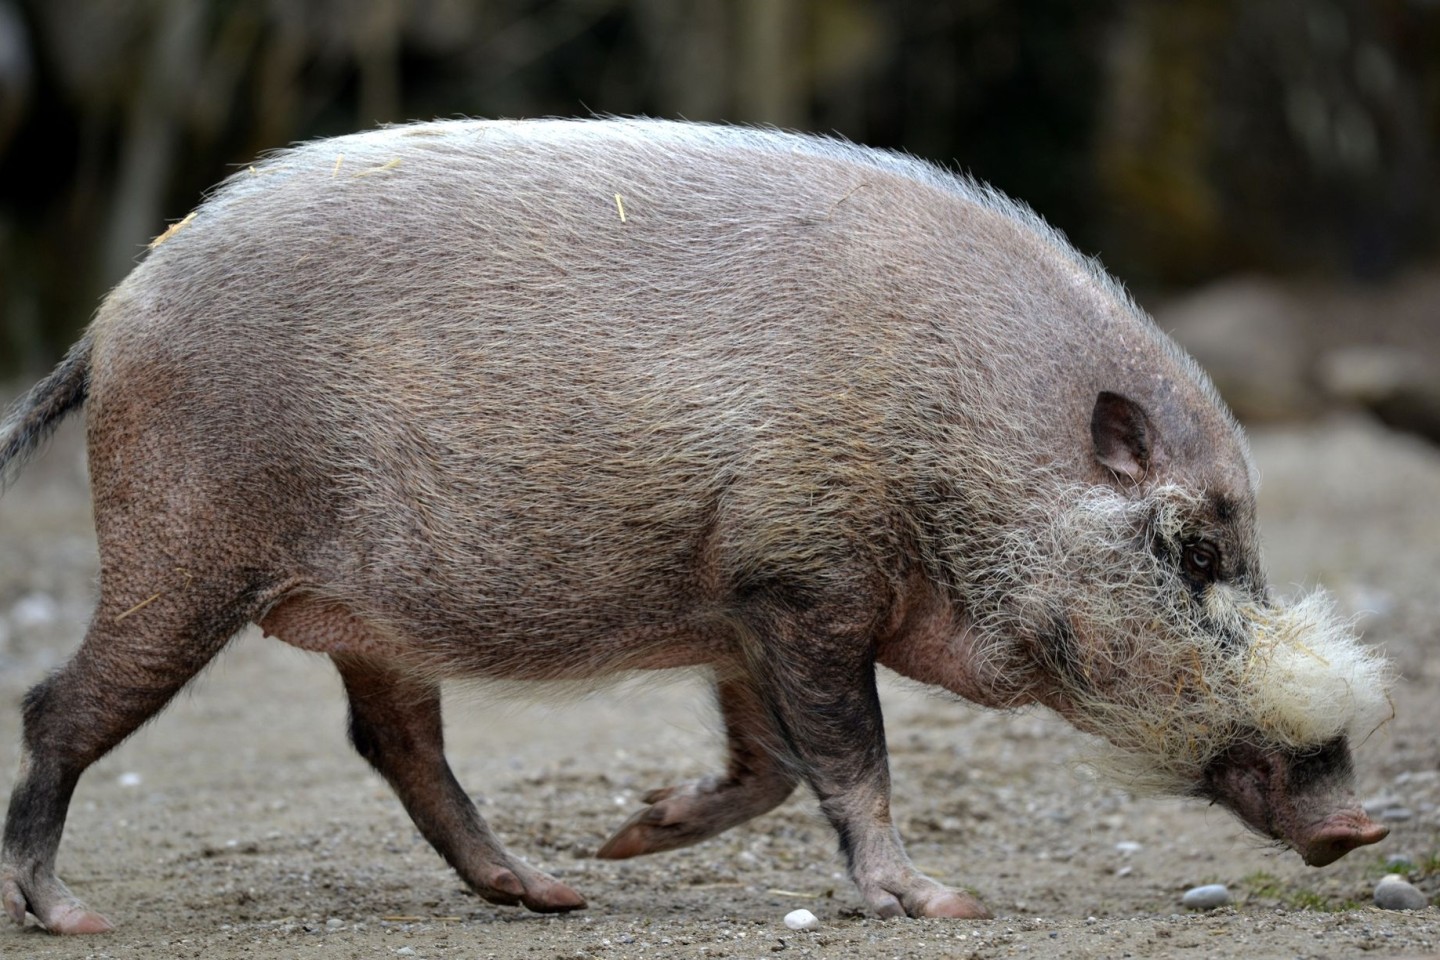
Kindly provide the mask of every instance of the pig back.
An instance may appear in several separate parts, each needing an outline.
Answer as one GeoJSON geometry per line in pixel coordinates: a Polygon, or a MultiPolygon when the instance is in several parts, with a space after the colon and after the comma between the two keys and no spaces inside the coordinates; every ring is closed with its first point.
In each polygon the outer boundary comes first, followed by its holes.
{"type": "Polygon", "coordinates": [[[162,381],[202,427],[174,468],[263,493],[252,507],[295,529],[285,560],[327,591],[434,643],[479,630],[493,637],[604,638],[626,623],[666,634],[702,629],[738,596],[782,582],[841,583],[861,568],[898,578],[926,555],[934,497],[992,484],[995,472],[1077,461],[1069,441],[1088,413],[1076,399],[1108,374],[1075,368],[1077,356],[1176,367],[1173,354],[1117,292],[1031,216],[980,189],[908,159],[802,137],[642,121],[454,122],[400,127],[305,145],[238,173],[153,251],[112,297],[96,322],[98,393],[121,397],[136,376],[162,381]]]}

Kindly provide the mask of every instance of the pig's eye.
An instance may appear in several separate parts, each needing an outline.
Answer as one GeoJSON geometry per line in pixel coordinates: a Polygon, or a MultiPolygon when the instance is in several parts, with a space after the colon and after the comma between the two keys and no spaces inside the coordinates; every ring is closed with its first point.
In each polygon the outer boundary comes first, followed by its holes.
{"type": "Polygon", "coordinates": [[[1213,583],[1219,577],[1219,559],[1218,552],[1213,544],[1204,540],[1198,540],[1185,544],[1182,550],[1182,563],[1185,574],[1192,580],[1204,584],[1213,583]]]}

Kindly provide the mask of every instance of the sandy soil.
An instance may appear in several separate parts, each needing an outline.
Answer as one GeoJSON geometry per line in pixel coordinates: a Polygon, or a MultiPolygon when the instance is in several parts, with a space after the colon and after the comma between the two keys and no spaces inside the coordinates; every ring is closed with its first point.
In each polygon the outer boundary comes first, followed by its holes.
{"type": "MultiPolygon", "coordinates": [[[[1083,738],[1041,713],[995,714],[886,681],[897,817],[915,860],[935,875],[976,890],[999,916],[988,923],[866,919],[810,797],[798,795],[776,813],[690,850],[615,864],[589,856],[649,788],[703,773],[720,755],[705,689],[694,677],[607,689],[573,703],[502,702],[486,691],[450,690],[448,728],[454,768],[511,848],[581,889],[591,908],[565,917],[544,917],[477,901],[418,836],[387,789],[347,747],[340,684],[326,661],[248,632],[159,720],[94,767],[79,786],[59,867],[75,891],[120,924],[113,935],[60,939],[34,929],[0,928],[0,955],[7,957],[411,957],[429,958],[824,957],[1289,957],[1421,956],[1440,952],[1440,911],[1381,912],[1368,904],[1388,857],[1409,857],[1413,881],[1432,899],[1440,890],[1440,661],[1429,653],[1440,617],[1440,451],[1356,419],[1258,433],[1253,442],[1265,476],[1262,516],[1276,585],[1326,583],[1403,669],[1395,722],[1359,750],[1361,792],[1394,827],[1391,839],[1318,871],[1257,841],[1222,812],[1193,803],[1132,797],[1077,770],[1083,738]],[[1183,890],[1206,881],[1229,884],[1236,906],[1197,916],[1179,907],[1183,890]],[[781,918],[801,906],[820,916],[819,930],[794,934],[781,918]]],[[[22,692],[74,649],[87,616],[95,570],[79,435],[72,424],[0,502],[0,790],[13,783],[22,692]]]]}

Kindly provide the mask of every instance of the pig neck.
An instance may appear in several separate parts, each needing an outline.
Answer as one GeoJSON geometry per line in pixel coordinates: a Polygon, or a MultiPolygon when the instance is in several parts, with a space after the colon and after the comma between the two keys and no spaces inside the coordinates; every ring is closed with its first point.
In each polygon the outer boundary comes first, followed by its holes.
{"type": "Polygon", "coordinates": [[[1002,675],[995,657],[989,652],[963,612],[930,583],[914,582],[895,610],[888,627],[877,642],[876,659],[878,663],[910,679],[941,687],[971,702],[988,707],[1019,707],[1036,701],[1024,678],[1002,675]]]}

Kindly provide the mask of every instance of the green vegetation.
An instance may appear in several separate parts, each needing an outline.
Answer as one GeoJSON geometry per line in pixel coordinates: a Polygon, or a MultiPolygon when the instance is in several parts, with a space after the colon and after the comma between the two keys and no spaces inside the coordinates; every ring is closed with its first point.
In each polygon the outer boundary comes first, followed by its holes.
{"type": "Polygon", "coordinates": [[[1291,886],[1268,872],[1257,871],[1242,878],[1237,885],[1244,892],[1246,901],[1270,901],[1290,909],[1320,912],[1343,912],[1360,908],[1363,904],[1355,900],[1328,895],[1310,889],[1291,886]]]}

